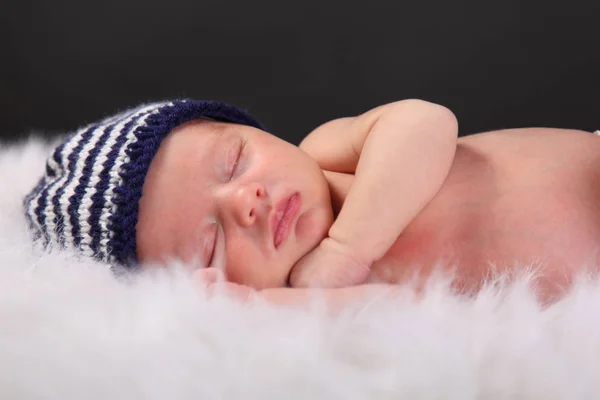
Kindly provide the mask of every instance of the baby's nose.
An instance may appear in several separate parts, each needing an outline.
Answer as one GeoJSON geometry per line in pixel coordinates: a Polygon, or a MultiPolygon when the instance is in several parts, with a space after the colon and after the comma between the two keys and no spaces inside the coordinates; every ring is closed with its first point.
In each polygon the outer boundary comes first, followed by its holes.
{"type": "Polygon", "coordinates": [[[240,225],[246,227],[250,226],[256,223],[257,219],[263,219],[267,217],[270,207],[268,203],[268,197],[264,186],[258,183],[249,183],[236,188],[232,196],[232,207],[235,218],[240,225]]]}

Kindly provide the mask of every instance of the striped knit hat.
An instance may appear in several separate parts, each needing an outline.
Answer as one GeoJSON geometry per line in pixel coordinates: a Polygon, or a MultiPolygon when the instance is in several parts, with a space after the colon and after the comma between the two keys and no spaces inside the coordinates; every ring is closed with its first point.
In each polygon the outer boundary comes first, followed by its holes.
{"type": "Polygon", "coordinates": [[[66,140],[55,149],[47,161],[45,174],[34,189],[24,199],[25,214],[37,239],[42,239],[45,245],[57,245],[78,249],[85,255],[114,265],[131,266],[137,264],[136,249],[136,226],[138,218],[138,205],[146,175],[163,139],[177,126],[192,119],[206,117],[216,120],[247,125],[262,129],[259,123],[247,113],[227,104],[210,101],[178,100],[174,101],[143,105],[89,125],[67,136],[66,140]]]}

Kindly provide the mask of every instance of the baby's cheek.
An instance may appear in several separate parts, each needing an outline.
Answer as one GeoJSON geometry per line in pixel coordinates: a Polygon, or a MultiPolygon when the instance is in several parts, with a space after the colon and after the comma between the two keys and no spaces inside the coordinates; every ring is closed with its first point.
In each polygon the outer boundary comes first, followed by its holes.
{"type": "Polygon", "coordinates": [[[265,287],[269,269],[264,260],[258,253],[258,249],[251,246],[236,245],[231,247],[235,250],[229,252],[224,266],[224,270],[227,281],[241,285],[250,286],[257,289],[261,289],[265,287]]]}
{"type": "MultiPolygon", "coordinates": [[[[227,258],[223,268],[227,281],[240,284],[244,284],[244,282],[248,280],[247,267],[246,270],[239,265],[238,259],[235,254],[227,254],[227,258]]],[[[250,262],[247,263],[250,264],[250,262]]]]}
{"type": "Polygon", "coordinates": [[[295,230],[294,241],[290,244],[295,247],[296,253],[298,253],[298,257],[294,262],[298,261],[303,256],[316,247],[323,239],[327,237],[329,229],[333,223],[333,219],[332,215],[328,215],[327,210],[322,210],[314,209],[301,214],[296,224],[295,230]]]}

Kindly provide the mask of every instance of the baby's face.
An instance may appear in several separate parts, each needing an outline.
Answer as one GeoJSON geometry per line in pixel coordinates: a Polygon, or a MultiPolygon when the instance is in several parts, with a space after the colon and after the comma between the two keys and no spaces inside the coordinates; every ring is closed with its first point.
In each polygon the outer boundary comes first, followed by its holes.
{"type": "Polygon", "coordinates": [[[176,128],[165,138],[152,162],[143,187],[136,235],[138,257],[141,263],[165,263],[173,259],[179,259],[194,265],[223,268],[229,281],[260,288],[285,286],[292,266],[324,238],[333,221],[331,202],[327,182],[317,163],[299,148],[263,131],[248,126],[204,120],[194,120],[176,128]]]}

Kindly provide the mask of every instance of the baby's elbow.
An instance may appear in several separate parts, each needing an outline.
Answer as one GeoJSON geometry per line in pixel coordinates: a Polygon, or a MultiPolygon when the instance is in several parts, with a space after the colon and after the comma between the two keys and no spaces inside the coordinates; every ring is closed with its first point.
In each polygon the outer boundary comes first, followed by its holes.
{"type": "Polygon", "coordinates": [[[428,103],[429,111],[428,111],[431,127],[428,129],[431,133],[433,142],[438,142],[440,147],[440,157],[446,160],[448,168],[449,168],[455,155],[458,137],[458,122],[456,116],[449,108],[433,103],[428,103]]]}
{"type": "Polygon", "coordinates": [[[448,108],[444,106],[435,104],[435,108],[440,122],[440,126],[443,128],[443,132],[448,135],[450,140],[455,144],[458,137],[458,121],[454,113],[448,108]]]}
{"type": "Polygon", "coordinates": [[[439,146],[431,146],[439,148],[439,159],[444,171],[448,172],[453,162],[455,156],[458,137],[458,122],[456,117],[452,111],[443,106],[435,104],[431,104],[432,125],[430,129],[433,144],[437,142],[439,146]]]}
{"type": "Polygon", "coordinates": [[[448,108],[442,105],[419,99],[407,99],[392,104],[404,115],[410,115],[418,120],[420,124],[422,123],[428,127],[427,131],[433,132],[437,135],[441,135],[454,146],[458,137],[458,121],[454,113],[448,108]]]}
{"type": "Polygon", "coordinates": [[[415,132],[418,136],[425,135],[424,139],[430,152],[434,153],[436,158],[443,167],[444,170],[449,170],[455,155],[458,137],[458,122],[454,113],[447,107],[427,101],[409,99],[411,100],[404,100],[399,106],[404,108],[402,114],[409,117],[412,121],[407,123],[418,127],[415,132]]]}
{"type": "Polygon", "coordinates": [[[454,113],[448,108],[440,105],[434,104],[434,111],[437,123],[435,125],[439,134],[443,137],[443,139],[451,149],[452,155],[454,153],[458,138],[458,121],[454,113]]]}

